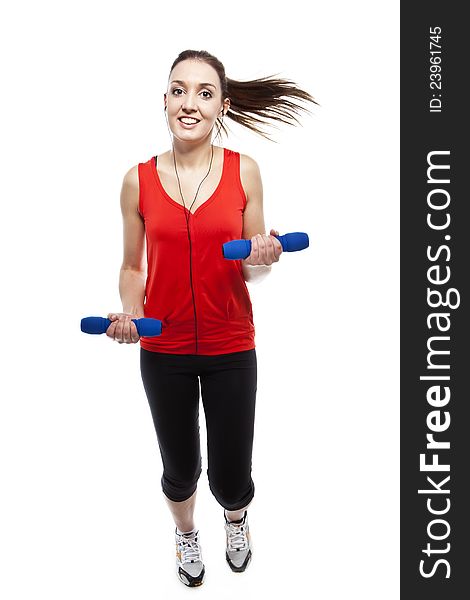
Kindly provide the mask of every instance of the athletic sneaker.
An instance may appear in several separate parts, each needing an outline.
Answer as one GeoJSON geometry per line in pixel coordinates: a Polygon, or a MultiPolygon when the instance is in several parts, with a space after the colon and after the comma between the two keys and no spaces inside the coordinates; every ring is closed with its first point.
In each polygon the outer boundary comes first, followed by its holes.
{"type": "Polygon", "coordinates": [[[246,510],[243,518],[237,521],[229,522],[225,515],[226,545],[226,559],[233,572],[244,572],[250,562],[252,554],[251,551],[251,541],[246,510]]]}
{"type": "Polygon", "coordinates": [[[198,540],[199,536],[199,532],[195,531],[188,533],[179,534],[175,528],[176,556],[177,575],[186,586],[193,587],[201,585],[203,581],[205,570],[202,560],[201,547],[198,540]]]}

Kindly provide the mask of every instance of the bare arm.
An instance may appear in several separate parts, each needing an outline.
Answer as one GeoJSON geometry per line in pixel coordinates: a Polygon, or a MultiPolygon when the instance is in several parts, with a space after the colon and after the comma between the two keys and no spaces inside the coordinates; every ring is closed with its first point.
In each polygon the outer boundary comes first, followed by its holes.
{"type": "Polygon", "coordinates": [[[124,312],[144,317],[144,300],[146,276],[145,239],[145,229],[143,220],[138,211],[139,193],[138,169],[136,165],[126,173],[122,185],[120,202],[123,221],[123,262],[120,270],[119,285],[119,290],[124,312]]]}
{"type": "Polygon", "coordinates": [[[245,280],[252,283],[261,281],[271,272],[271,264],[278,261],[282,250],[280,242],[272,236],[279,235],[277,231],[271,230],[271,236],[266,236],[263,208],[263,193],[262,182],[258,164],[249,156],[240,154],[240,173],[241,181],[247,197],[247,202],[243,217],[243,239],[251,239],[252,245],[251,255],[242,261],[242,267],[245,280]]]}
{"type": "Polygon", "coordinates": [[[143,220],[138,210],[139,192],[138,167],[134,166],[128,171],[124,177],[121,191],[120,202],[123,221],[123,259],[119,276],[119,291],[123,308],[123,314],[111,313],[107,316],[114,321],[107,330],[107,335],[122,343],[136,343],[139,338],[135,325],[130,319],[144,317],[144,302],[146,278],[145,235],[145,229],[143,220]],[[114,320],[113,315],[118,315],[118,320],[114,320]]]}

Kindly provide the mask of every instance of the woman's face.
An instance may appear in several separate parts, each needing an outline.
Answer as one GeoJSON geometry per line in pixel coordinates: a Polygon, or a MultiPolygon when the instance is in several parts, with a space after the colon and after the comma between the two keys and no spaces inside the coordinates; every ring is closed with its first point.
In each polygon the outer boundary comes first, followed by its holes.
{"type": "Polygon", "coordinates": [[[176,65],[170,74],[168,90],[164,97],[168,122],[170,129],[175,137],[183,141],[190,141],[199,140],[211,135],[212,129],[217,118],[221,116],[221,111],[226,112],[230,104],[227,98],[224,104],[222,100],[221,84],[217,73],[213,67],[202,61],[190,60],[184,60],[176,65]]]}

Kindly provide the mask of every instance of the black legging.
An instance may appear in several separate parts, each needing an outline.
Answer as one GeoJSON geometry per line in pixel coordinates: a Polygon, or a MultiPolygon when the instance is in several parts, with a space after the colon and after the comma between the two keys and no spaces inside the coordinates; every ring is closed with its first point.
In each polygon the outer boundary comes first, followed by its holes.
{"type": "Polygon", "coordinates": [[[152,415],[163,463],[162,489],[165,495],[172,501],[184,501],[194,493],[202,470],[199,433],[199,376],[207,429],[209,487],[219,504],[228,510],[238,510],[249,504],[254,495],[254,485],[251,475],[256,392],[257,388],[257,363],[255,349],[219,355],[183,355],[159,353],[145,350],[141,346],[140,363],[142,379],[152,415]]]}

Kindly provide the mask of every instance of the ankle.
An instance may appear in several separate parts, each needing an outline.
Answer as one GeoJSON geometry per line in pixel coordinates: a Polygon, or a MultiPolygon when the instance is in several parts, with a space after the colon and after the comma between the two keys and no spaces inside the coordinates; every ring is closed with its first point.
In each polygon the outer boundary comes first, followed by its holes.
{"type": "Polygon", "coordinates": [[[225,516],[227,520],[227,521],[231,522],[240,521],[243,519],[246,512],[245,510],[239,511],[229,511],[225,510],[225,516]]]}
{"type": "Polygon", "coordinates": [[[196,531],[196,527],[194,526],[194,522],[190,523],[186,522],[181,522],[178,524],[176,524],[176,529],[178,534],[189,533],[195,532],[196,531]]]}

